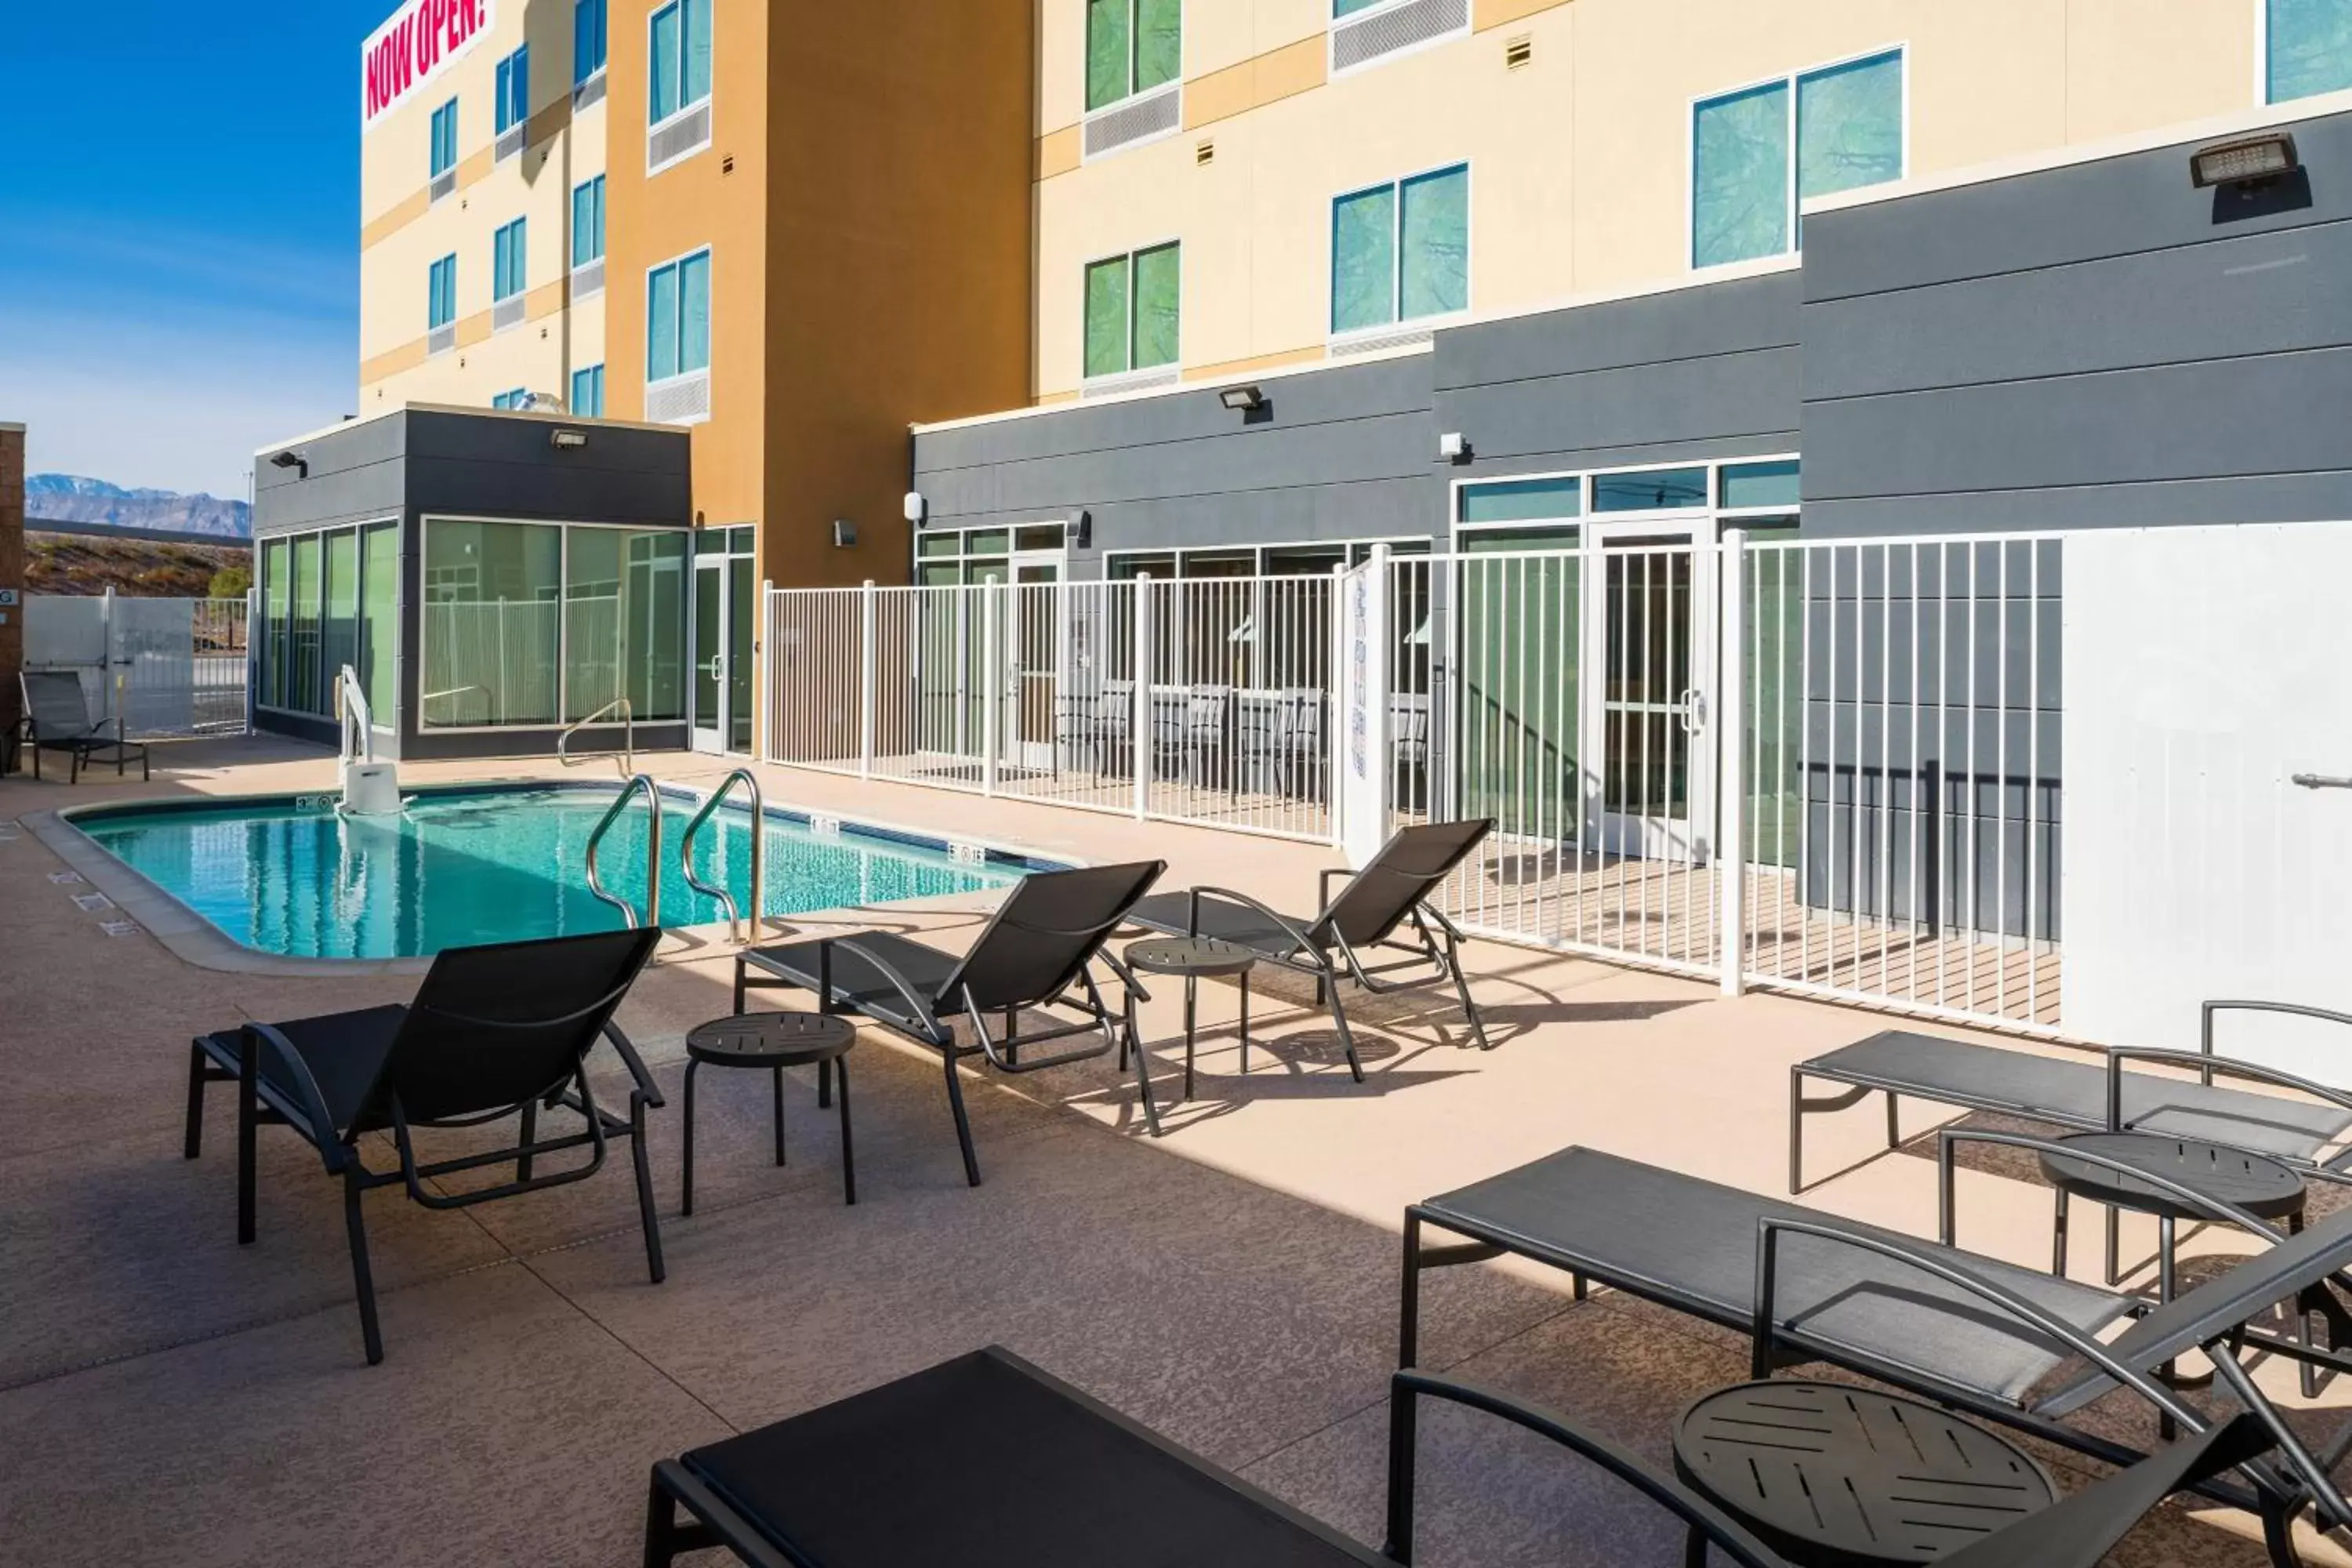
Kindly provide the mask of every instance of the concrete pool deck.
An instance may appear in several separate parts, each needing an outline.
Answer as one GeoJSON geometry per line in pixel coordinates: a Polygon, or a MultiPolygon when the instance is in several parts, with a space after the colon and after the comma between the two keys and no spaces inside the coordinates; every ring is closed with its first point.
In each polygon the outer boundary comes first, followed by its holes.
{"type": "MultiPolygon", "coordinates": [[[[293,1137],[263,1131],[260,1239],[234,1243],[229,1096],[212,1096],[203,1160],[179,1157],[188,1036],[244,1018],[288,1018],[408,997],[406,975],[228,973],[190,966],[137,929],[113,937],[40,837],[0,829],[0,1194],[1,1556],[39,1564],[303,1562],[327,1552],[375,1563],[633,1563],[653,1460],[996,1341],[1359,1537],[1377,1542],[1402,1206],[1570,1143],[1586,1143],[1770,1194],[1781,1186],[1788,1067],[1885,1026],[1874,1014],[1478,942],[1467,962],[1498,1045],[1478,1053],[1443,993],[1359,1003],[1369,1082],[1349,1082],[1322,1016],[1275,982],[1259,985],[1253,1073],[1238,1073],[1231,990],[1205,986],[1199,1098],[1175,1105],[1182,1057],[1179,988],[1161,986],[1144,1013],[1169,1131],[1142,1137],[1131,1087],[1104,1060],[1024,1078],[966,1076],[986,1186],[964,1187],[935,1061],[867,1031],[856,1058],[859,1205],[840,1205],[835,1134],[803,1076],[789,1102],[793,1163],[768,1163],[765,1089],[705,1078],[698,1120],[697,1215],[678,1219],[677,1100],[652,1121],[670,1279],[646,1284],[625,1174],[457,1214],[430,1214],[387,1192],[368,1201],[389,1358],[363,1365],[334,1186],[293,1137]]],[[[1682,1405],[1747,1373],[1739,1340],[1604,1292],[1579,1305],[1558,1275],[1492,1264],[1433,1275],[1424,1293],[1424,1361],[1544,1401],[1658,1458],[1682,1405]]],[[[1537,1445],[1468,1420],[1431,1416],[1423,1442],[1424,1564],[1676,1564],[1681,1534],[1646,1506],[1537,1445]]],[[[911,824],[1090,860],[1166,858],[1169,887],[1216,881],[1289,906],[1308,900],[1323,847],[763,767],[770,802],[911,824]]],[[[256,739],[158,747],[153,784],[0,782],[0,824],[73,803],[331,788],[331,754],[256,739]]],[[[1932,1162],[1884,1152],[1874,1104],[1809,1126],[1812,1205],[1925,1236],[1935,1229],[1932,1162]]],[[[671,939],[621,1014],[667,1089],[677,1086],[687,1028],[729,1011],[731,949],[700,931],[671,939]]],[[[2047,1261],[2048,1192],[1972,1170],[1960,1194],[1963,1244],[2029,1266],[2047,1261]]],[[[2250,1566],[2263,1561],[2243,1516],[2171,1507],[2132,1537],[2115,1562],[2250,1566]]],[[[798,929],[974,931],[982,897],[794,919],[798,929]]],[[[598,775],[539,763],[404,765],[405,781],[598,775]]],[[[705,756],[641,756],[661,779],[709,787],[732,764],[705,756]]],[[[2343,1417],[2352,1388],[2329,1388],[2313,1415],[2343,1417]]],[[[1906,1135],[1927,1131],[1932,1111],[1906,1107],[1906,1135]]],[[[2206,1234],[2196,1248],[2242,1251],[2242,1239],[2206,1234]]],[[[2136,1412],[2100,1413],[2144,1443],[2136,1412]]]]}

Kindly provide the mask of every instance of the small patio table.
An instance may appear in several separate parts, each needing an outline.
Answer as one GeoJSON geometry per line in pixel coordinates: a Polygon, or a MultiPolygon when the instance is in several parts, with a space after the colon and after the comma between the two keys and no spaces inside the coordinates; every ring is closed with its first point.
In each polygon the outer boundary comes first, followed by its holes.
{"type": "Polygon", "coordinates": [[[1132,970],[1182,978],[1185,985],[1185,1099],[1193,1094],[1197,1015],[1197,984],[1202,977],[1235,976],[1239,979],[1241,1069],[1245,1075],[1249,1069],[1249,974],[1257,956],[1249,949],[1213,937],[1153,938],[1131,943],[1124,952],[1124,960],[1132,970]]]}
{"type": "Polygon", "coordinates": [[[739,1015],[705,1023],[689,1033],[686,1044],[689,1059],[683,1080],[682,1215],[691,1215],[693,1200],[695,1080],[699,1067],[769,1069],[772,1075],[774,1160],[780,1167],[786,1163],[782,1068],[814,1063],[838,1075],[839,1107],[845,1205],[856,1203],[847,1053],[856,1043],[856,1026],[845,1016],[806,1012],[766,1012],[739,1015]]]}

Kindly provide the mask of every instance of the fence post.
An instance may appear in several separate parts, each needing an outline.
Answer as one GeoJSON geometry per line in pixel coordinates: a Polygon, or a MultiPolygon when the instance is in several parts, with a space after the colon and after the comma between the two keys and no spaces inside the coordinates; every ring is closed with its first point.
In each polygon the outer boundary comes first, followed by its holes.
{"type": "Polygon", "coordinates": [[[1132,814],[1139,822],[1148,816],[1150,776],[1155,748],[1152,731],[1153,708],[1150,689],[1153,658],[1151,577],[1148,572],[1139,574],[1131,586],[1134,595],[1131,712],[1129,722],[1130,771],[1133,777],[1132,814]]]}
{"type": "Polygon", "coordinates": [[[860,600],[860,654],[859,777],[871,778],[875,752],[877,700],[877,584],[869,578],[863,583],[860,600]]]}
{"type": "Polygon", "coordinates": [[[1328,672],[1323,699],[1326,706],[1322,732],[1322,765],[1331,843],[1335,848],[1344,848],[1346,840],[1341,794],[1343,746],[1341,735],[1349,640],[1344,595],[1348,568],[1344,561],[1332,565],[1328,616],[1329,641],[1328,672]]]}
{"type": "Polygon", "coordinates": [[[1748,796],[1745,771],[1746,691],[1748,670],[1746,624],[1746,531],[1736,527],[1725,530],[1719,552],[1718,589],[1721,637],[1719,689],[1717,700],[1718,828],[1716,856],[1719,898],[1720,990],[1727,996],[1739,996],[1744,991],[1747,937],[1745,811],[1748,796]]]}
{"type": "MultiPolygon", "coordinates": [[[[761,580],[756,625],[755,673],[758,734],[754,737],[755,755],[763,760],[775,760],[780,755],[777,689],[772,665],[780,651],[777,626],[778,613],[772,580],[761,580]]],[[[753,922],[755,932],[758,922],[755,909],[753,922]]]]}
{"type": "Polygon", "coordinates": [[[245,688],[244,732],[249,735],[254,734],[259,669],[259,637],[261,634],[260,588],[257,585],[248,588],[244,601],[245,617],[243,631],[246,674],[245,688]]]}
{"type": "Polygon", "coordinates": [[[1000,619],[998,584],[982,584],[982,654],[979,661],[983,687],[982,780],[983,795],[994,795],[997,787],[1001,698],[1006,662],[999,639],[1000,619]]]}

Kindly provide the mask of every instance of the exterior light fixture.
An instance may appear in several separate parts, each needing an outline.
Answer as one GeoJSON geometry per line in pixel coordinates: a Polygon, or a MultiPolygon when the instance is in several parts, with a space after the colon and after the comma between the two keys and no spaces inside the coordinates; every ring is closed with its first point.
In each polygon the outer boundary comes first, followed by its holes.
{"type": "Polygon", "coordinates": [[[2269,132],[2200,148],[2191,153],[2190,167],[2193,186],[2200,189],[2226,184],[2245,190],[2273,182],[2295,172],[2300,166],[2293,136],[2281,131],[2269,132]]]}
{"type": "Polygon", "coordinates": [[[1254,412],[1265,406],[1265,399],[1261,390],[1255,384],[1223,389],[1218,395],[1222,405],[1229,411],[1243,412],[1254,412]]]}
{"type": "Polygon", "coordinates": [[[556,450],[575,450],[583,448],[588,444],[588,435],[583,431],[567,428],[556,428],[550,433],[550,446],[556,450]]]}
{"type": "Polygon", "coordinates": [[[844,549],[855,547],[857,542],[857,531],[856,523],[849,520],[835,520],[832,525],[832,541],[835,547],[844,549]]]}
{"type": "Polygon", "coordinates": [[[307,459],[301,452],[292,449],[286,449],[272,455],[268,459],[271,466],[282,469],[293,468],[301,470],[299,477],[307,478],[307,459]]]}
{"type": "Polygon", "coordinates": [[[1075,547],[1081,551],[1090,549],[1092,542],[1092,519],[1090,511],[1081,510],[1076,515],[1073,531],[1075,547]]]}
{"type": "Polygon", "coordinates": [[[905,494],[903,504],[903,516],[908,522],[919,524],[925,516],[926,505],[925,499],[919,491],[910,490],[905,494]]]}
{"type": "Polygon", "coordinates": [[[1441,434],[1439,445],[1440,454],[1444,459],[1459,462],[1469,457],[1471,449],[1465,436],[1458,431],[1441,434]]]}

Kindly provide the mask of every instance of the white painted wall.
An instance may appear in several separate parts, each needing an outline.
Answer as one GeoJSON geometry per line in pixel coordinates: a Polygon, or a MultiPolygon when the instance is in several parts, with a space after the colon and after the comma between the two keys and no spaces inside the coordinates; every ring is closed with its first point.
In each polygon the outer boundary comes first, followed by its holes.
{"type": "MultiPolygon", "coordinates": [[[[2352,522],[2125,531],[2069,535],[2064,552],[2063,1020],[2067,1033],[2100,1041],[2196,1048],[2200,1002],[2215,996],[2283,1000],[2352,1012],[2352,790],[2300,788],[2289,781],[2298,772],[2352,777],[2352,522]]],[[[2352,1028],[2258,1016],[2223,1019],[2220,1049],[2336,1085],[2352,1085],[2352,1028]]]]}

